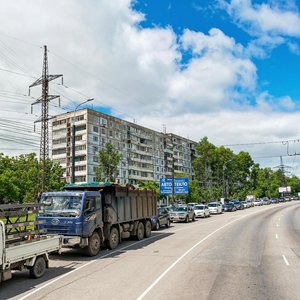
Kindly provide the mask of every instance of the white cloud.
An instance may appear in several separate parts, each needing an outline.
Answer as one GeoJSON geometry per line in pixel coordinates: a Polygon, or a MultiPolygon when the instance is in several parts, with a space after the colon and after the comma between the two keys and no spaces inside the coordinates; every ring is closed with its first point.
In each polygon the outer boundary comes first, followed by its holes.
{"type": "Polygon", "coordinates": [[[261,33],[268,33],[274,35],[294,36],[299,37],[300,35],[300,16],[298,12],[290,10],[285,10],[274,5],[272,7],[268,4],[264,3],[260,4],[252,4],[252,0],[231,0],[230,4],[224,1],[223,1],[228,12],[234,19],[242,25],[246,26],[252,34],[257,35],[261,35],[261,33]]]}
{"type": "MultiPolygon", "coordinates": [[[[162,131],[162,124],[167,124],[167,130],[197,140],[206,135],[211,141],[219,145],[228,143],[286,138],[297,136],[300,129],[297,124],[291,129],[291,125],[299,116],[295,114],[288,118],[286,113],[279,115],[278,109],[290,110],[293,106],[293,101],[288,96],[275,101],[277,111],[273,109],[272,97],[266,93],[259,96],[256,109],[249,105],[248,95],[255,95],[257,77],[255,64],[250,60],[245,48],[219,29],[213,28],[206,34],[186,29],[180,37],[169,27],[142,28],[139,23],[147,16],[132,10],[130,0],[123,0],[90,2],[59,0],[48,2],[40,0],[15,1],[10,1],[2,5],[0,15],[2,22],[0,41],[13,50],[8,52],[0,45],[0,52],[8,53],[18,65],[25,66],[29,73],[37,76],[41,76],[43,51],[38,47],[47,44],[49,51],[49,74],[64,74],[64,82],[70,88],[63,88],[52,82],[51,93],[63,95],[62,100],[63,105],[68,105],[69,110],[74,109],[77,103],[90,97],[95,97],[94,105],[102,105],[113,107],[114,111],[126,118],[135,118],[142,125],[162,131]],[[183,55],[192,52],[190,61],[182,61],[183,55]],[[281,120],[282,124],[274,127],[274,119],[281,120]],[[7,35],[20,38],[23,42],[7,37],[7,35]]],[[[27,93],[28,86],[36,79],[12,75],[0,71],[0,78],[3,89],[14,92],[27,93]]],[[[33,117],[25,115],[30,109],[31,98],[23,98],[21,104],[4,102],[4,98],[0,96],[0,110],[13,110],[18,111],[14,117],[22,116],[24,120],[33,121],[33,117]]],[[[0,66],[23,73],[18,67],[1,56],[0,66]]],[[[41,90],[39,86],[31,90],[34,96],[39,97],[41,90]]],[[[50,115],[63,111],[51,106],[50,115]]],[[[35,114],[39,114],[41,107],[34,107],[35,114]]]]}

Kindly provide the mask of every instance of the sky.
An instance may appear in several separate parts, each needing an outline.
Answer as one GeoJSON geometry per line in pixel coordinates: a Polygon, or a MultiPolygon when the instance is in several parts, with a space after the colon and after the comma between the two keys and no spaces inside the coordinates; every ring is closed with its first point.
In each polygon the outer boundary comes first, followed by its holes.
{"type": "Polygon", "coordinates": [[[280,155],[290,174],[300,175],[300,117],[300,79],[298,75],[300,68],[300,3],[295,0],[276,0],[262,1],[240,0],[113,0],[89,0],[85,1],[73,0],[24,0],[8,1],[0,0],[0,152],[10,155],[18,155],[39,150],[41,106],[37,105],[30,106],[41,96],[41,86],[32,87],[28,95],[29,86],[41,76],[44,51],[43,46],[47,45],[48,53],[49,74],[63,74],[63,84],[60,78],[50,83],[50,95],[61,95],[61,108],[57,100],[51,101],[49,112],[51,116],[74,110],[78,104],[89,98],[96,99],[83,107],[92,108],[161,132],[165,130],[198,142],[205,136],[216,146],[224,145],[236,152],[247,151],[261,167],[275,168],[280,165],[280,155]]]}

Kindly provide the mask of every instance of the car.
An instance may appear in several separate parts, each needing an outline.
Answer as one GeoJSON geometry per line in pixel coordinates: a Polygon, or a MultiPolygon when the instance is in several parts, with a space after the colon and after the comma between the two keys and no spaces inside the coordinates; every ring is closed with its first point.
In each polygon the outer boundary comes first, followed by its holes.
{"type": "Polygon", "coordinates": [[[195,221],[196,217],[194,210],[194,209],[188,206],[181,206],[176,208],[170,212],[170,221],[173,222],[179,221],[183,221],[187,223],[191,220],[191,221],[195,221]]]}
{"type": "Polygon", "coordinates": [[[223,210],[223,207],[221,203],[219,202],[211,202],[207,204],[209,205],[208,206],[210,213],[211,214],[221,214],[223,210]]]}
{"type": "Polygon", "coordinates": [[[159,230],[160,227],[164,225],[167,227],[169,227],[171,222],[170,218],[170,214],[167,208],[163,207],[161,207],[157,209],[157,214],[152,216],[151,215],[152,230],[159,230]]]}
{"type": "Polygon", "coordinates": [[[246,201],[240,201],[240,202],[243,206],[245,208],[249,208],[250,206],[250,204],[246,201]]]}
{"type": "Polygon", "coordinates": [[[203,218],[211,216],[210,215],[210,211],[207,205],[203,204],[198,204],[194,206],[195,216],[198,217],[203,217],[203,218]]]}
{"type": "Polygon", "coordinates": [[[247,202],[249,206],[250,207],[254,207],[254,205],[253,201],[249,200],[247,200],[247,202]]]}
{"type": "Polygon", "coordinates": [[[267,205],[271,204],[271,202],[269,198],[266,197],[261,200],[263,205],[267,205]]]}
{"type": "Polygon", "coordinates": [[[193,208],[195,207],[195,205],[199,204],[197,203],[191,202],[186,205],[189,206],[193,208]]]}
{"type": "Polygon", "coordinates": [[[232,212],[237,210],[235,205],[233,203],[229,202],[225,203],[223,207],[224,207],[224,210],[225,212],[228,211],[232,212]]]}
{"type": "Polygon", "coordinates": [[[253,203],[254,203],[254,206],[261,206],[262,204],[262,203],[260,199],[256,199],[253,203]]]}
{"type": "Polygon", "coordinates": [[[237,200],[233,200],[229,202],[232,203],[235,205],[235,206],[237,210],[239,210],[244,209],[244,205],[239,201],[237,200]]]}
{"type": "Polygon", "coordinates": [[[271,204],[275,204],[279,203],[278,199],[276,198],[271,198],[271,204]]]}

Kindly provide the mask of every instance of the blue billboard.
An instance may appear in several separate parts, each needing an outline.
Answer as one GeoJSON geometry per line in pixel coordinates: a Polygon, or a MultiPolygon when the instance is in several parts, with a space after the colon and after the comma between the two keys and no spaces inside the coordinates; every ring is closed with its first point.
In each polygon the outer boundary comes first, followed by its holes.
{"type": "MultiPolygon", "coordinates": [[[[188,178],[174,178],[174,195],[184,194],[188,194],[189,189],[188,188],[188,178]]],[[[173,179],[171,178],[161,178],[160,181],[160,194],[165,195],[172,195],[173,179]]]]}

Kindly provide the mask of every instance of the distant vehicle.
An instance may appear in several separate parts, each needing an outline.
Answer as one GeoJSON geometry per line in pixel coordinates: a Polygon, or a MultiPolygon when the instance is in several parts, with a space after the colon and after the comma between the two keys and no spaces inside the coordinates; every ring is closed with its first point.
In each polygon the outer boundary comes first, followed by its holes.
{"type": "Polygon", "coordinates": [[[241,203],[244,207],[245,208],[250,208],[251,206],[249,202],[247,201],[240,201],[241,203]]]}
{"type": "Polygon", "coordinates": [[[198,204],[194,206],[194,209],[196,217],[209,217],[210,215],[210,211],[207,205],[202,204],[198,204]]]}
{"type": "Polygon", "coordinates": [[[271,204],[271,202],[269,198],[266,197],[261,200],[263,205],[267,205],[271,204]]]}
{"type": "Polygon", "coordinates": [[[189,206],[193,208],[194,208],[196,204],[197,205],[200,203],[196,203],[190,202],[192,203],[188,203],[187,206],[189,206]]]}
{"type": "Polygon", "coordinates": [[[276,198],[271,198],[271,201],[270,199],[271,204],[275,204],[279,203],[278,199],[276,198]]]}
{"type": "Polygon", "coordinates": [[[195,214],[194,209],[188,206],[182,206],[176,208],[172,211],[170,213],[170,218],[171,222],[182,221],[186,222],[187,224],[191,219],[191,221],[195,221],[196,217],[195,214]]]}
{"type": "Polygon", "coordinates": [[[223,210],[223,207],[221,203],[219,202],[210,202],[208,205],[209,211],[210,209],[210,214],[221,214],[223,210]]]}
{"type": "Polygon", "coordinates": [[[235,205],[235,206],[237,210],[239,210],[244,209],[244,205],[239,201],[237,200],[233,200],[229,202],[232,203],[235,205]]]}
{"type": "Polygon", "coordinates": [[[167,208],[165,207],[161,207],[157,209],[157,215],[155,215],[151,216],[152,229],[159,230],[160,227],[164,225],[167,227],[169,227],[171,222],[170,219],[170,214],[167,208]]]}
{"type": "Polygon", "coordinates": [[[225,212],[228,211],[232,212],[237,210],[234,204],[230,202],[226,203],[224,205],[224,210],[225,212]]]}
{"type": "Polygon", "coordinates": [[[247,202],[249,206],[250,207],[254,207],[254,205],[253,201],[247,200],[247,202]]]}
{"type": "Polygon", "coordinates": [[[253,202],[254,204],[254,206],[261,206],[262,204],[261,200],[257,199],[253,202]]]}

